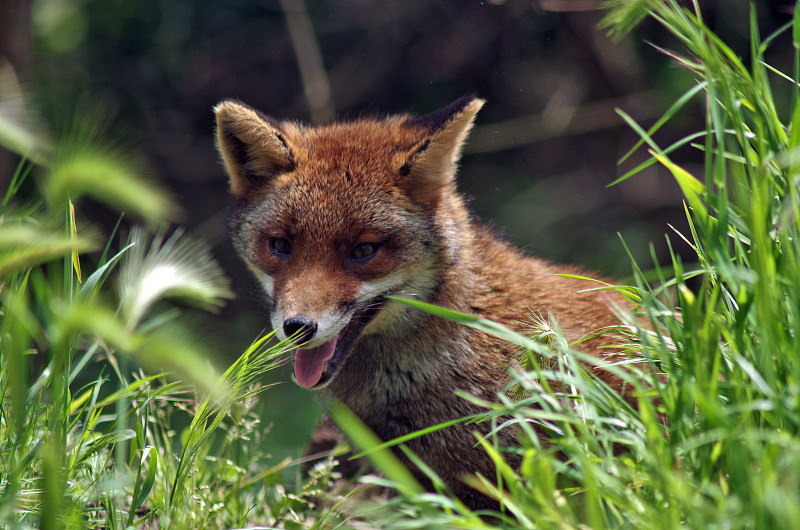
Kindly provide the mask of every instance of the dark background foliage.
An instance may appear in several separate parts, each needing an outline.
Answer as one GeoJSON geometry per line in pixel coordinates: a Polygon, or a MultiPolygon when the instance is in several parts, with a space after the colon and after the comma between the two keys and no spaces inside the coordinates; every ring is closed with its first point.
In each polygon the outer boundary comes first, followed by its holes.
{"type": "MultiPolygon", "coordinates": [[[[177,219],[210,243],[240,294],[215,321],[202,323],[209,342],[215,343],[221,359],[232,359],[264,329],[266,318],[251,280],[227,241],[225,227],[229,201],[227,183],[213,146],[213,105],[224,98],[237,98],[278,118],[317,122],[369,112],[430,112],[463,95],[473,92],[488,100],[466,149],[458,182],[476,215],[497,227],[505,237],[535,254],[557,262],[572,262],[623,281],[631,269],[618,236],[622,236],[640,262],[649,263],[650,243],[663,259],[668,225],[685,226],[678,187],[666,171],[655,167],[613,188],[606,185],[645,158],[643,153],[618,168],[617,161],[638,139],[615,112],[618,107],[648,126],[690,85],[690,77],[644,41],[677,47],[655,24],[645,23],[635,34],[615,43],[596,27],[602,15],[597,0],[410,0],[398,1],[342,0],[246,0],[146,1],[106,0],[5,0],[0,10],[0,53],[7,55],[47,119],[58,123],[67,108],[80,112],[98,110],[113,122],[114,139],[143,149],[152,169],[152,177],[165,185],[184,209],[177,219]]],[[[273,433],[277,451],[296,452],[316,413],[308,394],[289,383],[264,395],[265,414],[277,422],[273,433]]],[[[744,0],[710,0],[701,2],[709,26],[748,57],[749,6],[744,0]]],[[[657,137],[663,146],[703,126],[700,100],[657,137]]],[[[790,18],[792,1],[757,2],[760,28],[764,36],[790,18]]],[[[785,38],[774,44],[770,62],[791,71],[791,42],[785,38]]],[[[689,149],[675,158],[690,171],[703,161],[700,153],[689,149]]],[[[79,205],[101,219],[106,213],[95,204],[79,205]]],[[[290,372],[283,370],[277,378],[288,382],[290,372]]]]}

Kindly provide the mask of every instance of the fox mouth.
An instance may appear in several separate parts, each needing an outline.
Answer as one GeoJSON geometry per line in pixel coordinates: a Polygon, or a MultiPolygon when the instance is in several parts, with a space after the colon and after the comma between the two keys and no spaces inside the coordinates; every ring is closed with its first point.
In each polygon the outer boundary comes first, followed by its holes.
{"type": "Polygon", "coordinates": [[[295,351],[294,360],[294,377],[297,383],[304,388],[313,389],[323,388],[330,382],[355,342],[367,324],[372,321],[382,307],[384,300],[382,296],[366,302],[365,308],[355,312],[349,323],[330,341],[312,348],[299,348],[295,351]]]}

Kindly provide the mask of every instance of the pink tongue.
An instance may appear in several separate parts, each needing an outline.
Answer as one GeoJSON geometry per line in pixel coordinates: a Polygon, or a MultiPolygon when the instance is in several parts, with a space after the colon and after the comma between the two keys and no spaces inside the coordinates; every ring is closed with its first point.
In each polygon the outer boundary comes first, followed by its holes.
{"type": "Polygon", "coordinates": [[[295,378],[298,384],[306,388],[311,388],[319,382],[325,367],[325,362],[333,357],[338,340],[338,336],[330,341],[314,348],[307,349],[299,348],[296,350],[294,358],[294,370],[295,378]]]}

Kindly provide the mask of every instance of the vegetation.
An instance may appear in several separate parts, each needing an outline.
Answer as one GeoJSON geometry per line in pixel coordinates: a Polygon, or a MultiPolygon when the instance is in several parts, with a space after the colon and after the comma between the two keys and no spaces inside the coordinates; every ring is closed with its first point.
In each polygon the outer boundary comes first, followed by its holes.
{"type": "MultiPolygon", "coordinates": [[[[197,331],[184,327],[186,309],[173,306],[166,298],[213,310],[229,295],[227,282],[200,243],[160,228],[161,213],[172,209],[161,192],[141,178],[138,165],[118,147],[103,144],[98,127],[78,124],[54,150],[36,155],[44,200],[24,204],[21,191],[32,168],[21,164],[4,199],[0,221],[1,340],[0,395],[0,525],[17,528],[104,527],[231,528],[258,525],[292,528],[367,526],[385,528],[678,528],[800,528],[800,141],[800,9],[790,24],[761,39],[752,8],[750,56],[742,60],[705,26],[699,8],[683,9],[676,0],[615,0],[605,21],[620,37],[649,14],[676,37],[682,49],[666,52],[697,81],[649,130],[620,113],[642,139],[631,151],[647,148],[650,158],[620,181],[655,163],[669,168],[683,192],[690,233],[670,235],[668,246],[689,245],[697,260],[687,264],[673,251],[671,264],[646,269],[634,261],[632,286],[616,287],[638,307],[635,314],[619,311],[631,347],[631,363],[606,367],[627,380],[640,399],[635,409],[597,379],[587,367],[598,363],[561,338],[556,322],[539,325],[536,343],[493,324],[432,307],[423,308],[500,335],[530,351],[530,371],[515,375],[508,389],[518,400],[500,396],[478,420],[520,430],[521,449],[496,447],[491,437],[475,441],[498,462],[498,476],[473,478],[472,484],[502,502],[500,514],[472,514],[432,476],[437,492],[424,492],[386,449],[403,441],[380,444],[347,411],[334,407],[333,415],[381,474],[362,477],[360,488],[374,486],[383,495],[349,497],[327,458],[299,488],[287,476],[299,473],[296,461],[271,462],[265,453],[270,443],[251,408],[255,398],[270,399],[257,377],[278,364],[287,345],[267,346],[267,337],[258,340],[220,378],[207,361],[197,331]],[[102,236],[75,211],[85,193],[118,210],[136,213],[152,227],[102,236]],[[655,139],[658,131],[701,97],[706,111],[706,129],[662,148],[655,139]],[[784,39],[795,46],[795,69],[789,74],[779,72],[763,60],[769,46],[784,39]],[[678,150],[696,150],[705,162],[699,179],[669,158],[678,150]],[[522,450],[523,462],[518,470],[505,465],[503,454],[522,450]],[[552,358],[550,363],[534,362],[542,355],[552,358]]],[[[0,138],[25,138],[4,121],[0,138]]]]}
{"type": "MultiPolygon", "coordinates": [[[[280,473],[290,462],[270,464],[261,441],[265,431],[252,409],[256,396],[267,387],[259,385],[258,377],[278,364],[286,344],[267,346],[270,334],[258,340],[222,375],[216,375],[197,331],[180,324],[186,311],[164,301],[168,299],[214,311],[230,296],[228,281],[202,244],[177,231],[169,235],[160,227],[163,212],[175,211],[163,192],[141,177],[141,166],[120,148],[102,144],[103,128],[83,118],[46,158],[41,158],[41,187],[47,200],[26,204],[19,197],[33,168],[24,162],[16,170],[0,211],[0,262],[2,313],[2,362],[0,374],[0,526],[15,528],[125,528],[129,527],[218,528],[241,526],[249,519],[292,522],[299,507],[307,508],[304,498],[331,478],[330,472],[308,482],[305,488],[286,496],[280,473]],[[155,235],[136,226],[122,237],[119,222],[102,247],[98,229],[81,221],[73,203],[86,193],[120,210],[137,214],[154,226],[155,235]]],[[[13,137],[15,123],[4,122],[5,130],[13,137]]]]}

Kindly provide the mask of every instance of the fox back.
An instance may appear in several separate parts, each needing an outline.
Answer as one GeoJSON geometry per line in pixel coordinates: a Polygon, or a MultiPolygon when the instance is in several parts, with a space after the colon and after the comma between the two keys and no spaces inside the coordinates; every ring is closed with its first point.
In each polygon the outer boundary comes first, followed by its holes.
{"type": "MultiPolygon", "coordinates": [[[[508,369],[516,365],[514,348],[493,337],[391,301],[385,295],[401,295],[503,322],[519,329],[526,315],[553,316],[569,341],[580,339],[603,327],[618,325],[609,295],[583,291],[589,286],[579,280],[556,275],[581,271],[522,255],[472,219],[456,189],[455,175],[461,149],[483,100],[467,96],[430,115],[420,118],[403,115],[359,119],[316,127],[276,120],[238,102],[224,101],[216,107],[218,145],[235,199],[230,229],[235,247],[266,292],[272,325],[281,339],[292,336],[303,343],[294,353],[294,378],[301,386],[330,394],[347,405],[385,441],[436,424],[479,412],[478,408],[455,394],[460,390],[492,401],[509,380],[508,369]]],[[[461,424],[409,441],[410,449],[430,465],[461,498],[474,508],[492,504],[462,482],[463,475],[477,472],[494,477],[493,465],[482,449],[475,449],[475,432],[489,427],[461,424]]],[[[599,355],[603,338],[583,341],[583,349],[599,355]]],[[[501,445],[515,445],[515,434],[508,429],[500,431],[501,445]]],[[[611,384],[618,384],[611,375],[604,375],[611,384]]]]}

